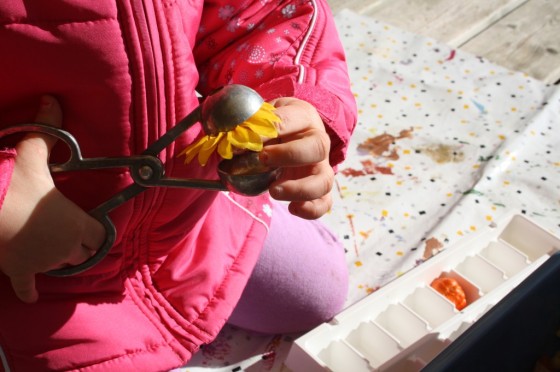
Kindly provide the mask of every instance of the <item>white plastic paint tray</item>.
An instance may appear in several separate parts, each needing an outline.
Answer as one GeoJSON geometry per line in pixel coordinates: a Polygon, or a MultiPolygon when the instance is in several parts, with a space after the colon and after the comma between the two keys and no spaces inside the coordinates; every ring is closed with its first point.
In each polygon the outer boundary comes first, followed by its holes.
{"type": "Polygon", "coordinates": [[[417,371],[423,368],[448,346],[552,256],[560,251],[560,239],[522,215],[515,214],[498,223],[493,223],[484,230],[448,248],[340,313],[331,322],[323,324],[294,341],[285,363],[293,372],[331,371],[335,372],[386,371],[417,371]],[[439,276],[448,276],[456,279],[464,289],[467,299],[467,306],[458,312],[454,304],[431,287],[430,283],[439,276]]]}

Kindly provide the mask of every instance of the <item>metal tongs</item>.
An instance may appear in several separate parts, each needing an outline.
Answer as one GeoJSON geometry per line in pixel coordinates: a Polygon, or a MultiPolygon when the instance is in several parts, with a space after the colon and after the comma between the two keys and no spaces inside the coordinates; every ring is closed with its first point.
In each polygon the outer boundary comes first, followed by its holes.
{"type": "Polygon", "coordinates": [[[240,85],[227,85],[206,98],[200,105],[180,121],[139,155],[116,157],[83,158],[77,140],[68,132],[58,128],[36,123],[24,124],[8,127],[0,130],[0,138],[17,133],[32,132],[49,134],[65,142],[70,150],[70,157],[65,163],[49,164],[51,173],[110,168],[129,168],[133,183],[88,213],[102,223],[106,231],[105,242],[94,255],[83,263],[46,272],[47,275],[59,277],[71,276],[85,271],[97,264],[108,254],[116,239],[116,229],[108,215],[111,211],[135,196],[151,187],[166,187],[193,188],[222,191],[227,190],[249,196],[257,195],[267,190],[269,186],[277,177],[280,171],[278,168],[265,168],[259,163],[257,153],[248,152],[220,162],[218,172],[220,180],[182,179],[165,177],[164,165],[157,155],[190,127],[200,121],[206,134],[215,135],[219,132],[229,131],[253,116],[261,107],[264,101],[259,94],[250,88],[240,85]],[[240,168],[247,170],[253,168],[259,171],[238,173],[232,170],[240,168]]]}

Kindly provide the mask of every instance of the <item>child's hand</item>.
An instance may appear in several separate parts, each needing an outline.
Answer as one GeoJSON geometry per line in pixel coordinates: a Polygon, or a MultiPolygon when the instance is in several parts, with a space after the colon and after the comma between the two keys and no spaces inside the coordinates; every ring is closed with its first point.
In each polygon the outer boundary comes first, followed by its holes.
{"type": "Polygon", "coordinates": [[[313,219],[318,218],[325,214],[332,207],[332,201],[330,193],[334,182],[334,172],[329,163],[330,139],[325,129],[323,122],[315,108],[307,102],[294,98],[281,98],[271,102],[276,108],[275,114],[279,116],[282,122],[278,125],[279,137],[279,142],[270,141],[261,152],[261,161],[270,166],[278,166],[283,167],[281,178],[271,185],[269,192],[272,197],[279,200],[290,201],[289,210],[293,214],[306,219],[313,219]]]}
{"type": "MultiPolygon", "coordinates": [[[[49,135],[29,134],[16,146],[17,154],[12,178],[0,214],[0,270],[10,278],[12,286],[18,298],[25,302],[31,303],[37,301],[38,295],[35,285],[35,274],[48,271],[69,264],[75,265],[81,263],[91,257],[104,241],[105,233],[102,225],[65,197],[55,188],[48,166],[48,156],[57,139],[49,135]]],[[[59,103],[52,97],[46,96],[41,99],[41,104],[35,121],[60,128],[62,115],[59,103]]]]}

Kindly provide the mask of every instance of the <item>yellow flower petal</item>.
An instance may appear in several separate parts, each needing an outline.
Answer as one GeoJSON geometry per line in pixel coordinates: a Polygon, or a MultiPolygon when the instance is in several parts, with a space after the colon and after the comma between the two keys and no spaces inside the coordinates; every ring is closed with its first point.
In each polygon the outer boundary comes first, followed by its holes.
{"type": "Polygon", "coordinates": [[[233,158],[233,146],[244,150],[261,151],[263,147],[263,142],[262,137],[272,138],[276,138],[278,134],[275,123],[280,121],[279,117],[274,114],[275,107],[270,104],[265,102],[257,112],[247,120],[228,132],[221,132],[214,136],[207,135],[203,137],[183,150],[178,156],[185,155],[185,163],[188,164],[198,155],[198,160],[201,166],[205,166],[212,153],[216,150],[222,158],[229,159],[233,158]]]}
{"type": "Polygon", "coordinates": [[[205,166],[209,158],[217,146],[219,142],[223,137],[225,133],[220,133],[215,136],[205,136],[209,139],[202,145],[198,154],[198,160],[201,166],[205,166]]]}
{"type": "Polygon", "coordinates": [[[266,114],[271,116],[271,120],[274,121],[278,121],[280,120],[274,112],[276,108],[271,104],[267,102],[263,102],[260,109],[257,113],[266,114]]]}
{"type": "Polygon", "coordinates": [[[230,132],[228,132],[227,139],[232,145],[241,149],[246,149],[254,151],[261,151],[263,146],[261,137],[256,133],[250,129],[243,126],[238,126],[230,132]]]}
{"type": "Polygon", "coordinates": [[[186,155],[185,156],[185,164],[189,164],[199,152],[203,145],[207,142],[208,138],[208,136],[204,136],[196,142],[190,145],[183,150],[178,156],[186,155]]]}
{"type": "Polygon", "coordinates": [[[233,151],[231,142],[228,140],[227,136],[221,140],[218,146],[217,150],[220,156],[225,159],[231,159],[233,156],[233,151]]]}
{"type": "Polygon", "coordinates": [[[261,106],[261,109],[247,120],[240,125],[246,127],[247,127],[262,136],[270,138],[276,138],[278,134],[276,127],[274,123],[280,121],[279,117],[273,113],[274,107],[266,102],[261,106]]]}
{"type": "Polygon", "coordinates": [[[265,121],[247,121],[238,126],[247,128],[260,135],[269,138],[277,138],[278,134],[276,127],[271,122],[265,121]]]}

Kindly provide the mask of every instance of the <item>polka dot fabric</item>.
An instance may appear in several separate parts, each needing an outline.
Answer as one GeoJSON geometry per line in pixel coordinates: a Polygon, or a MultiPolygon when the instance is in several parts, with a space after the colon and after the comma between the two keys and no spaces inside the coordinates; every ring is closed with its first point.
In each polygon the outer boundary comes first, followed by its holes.
{"type": "MultiPolygon", "coordinates": [[[[519,73],[509,71],[485,60],[421,36],[412,34],[348,11],[343,11],[336,16],[338,29],[347,54],[350,75],[359,110],[359,122],[349,148],[347,160],[340,165],[333,194],[335,203],[331,212],[323,218],[344,243],[351,275],[348,307],[446,247],[471,234],[512,211],[525,214],[556,234],[560,234],[560,90],[519,73]]],[[[189,371],[208,370],[228,371],[251,367],[264,371],[283,371],[282,362],[287,354],[292,336],[265,337],[226,327],[215,344],[198,355],[189,371]]]]}
{"type": "Polygon", "coordinates": [[[519,73],[512,72],[477,57],[348,11],[344,11],[337,15],[337,23],[347,55],[353,88],[358,104],[359,122],[349,149],[347,161],[340,166],[335,193],[335,207],[325,219],[344,241],[351,274],[349,305],[419,264],[439,250],[491,223],[512,210],[526,214],[554,232],[560,233],[560,90],[519,73]]]}

